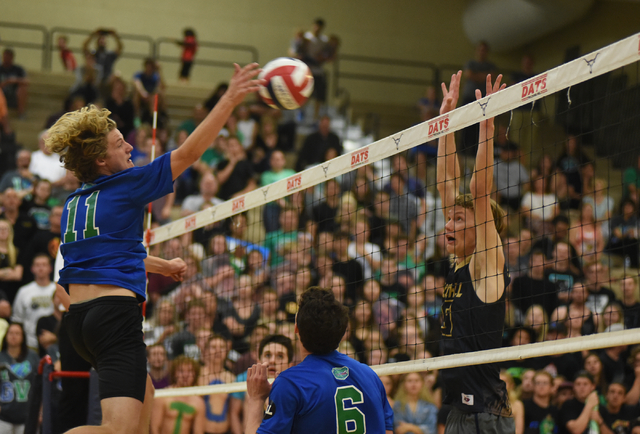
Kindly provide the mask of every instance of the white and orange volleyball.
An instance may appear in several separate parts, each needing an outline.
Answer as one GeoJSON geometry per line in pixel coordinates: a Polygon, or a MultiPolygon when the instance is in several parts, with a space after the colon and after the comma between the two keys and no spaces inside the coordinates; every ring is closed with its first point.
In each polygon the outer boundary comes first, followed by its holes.
{"type": "Polygon", "coordinates": [[[289,110],[293,110],[298,108],[303,105],[312,94],[314,82],[313,76],[308,66],[300,60],[292,58],[282,57],[273,60],[267,63],[258,77],[266,80],[266,85],[260,87],[259,93],[264,102],[273,108],[289,110]]]}

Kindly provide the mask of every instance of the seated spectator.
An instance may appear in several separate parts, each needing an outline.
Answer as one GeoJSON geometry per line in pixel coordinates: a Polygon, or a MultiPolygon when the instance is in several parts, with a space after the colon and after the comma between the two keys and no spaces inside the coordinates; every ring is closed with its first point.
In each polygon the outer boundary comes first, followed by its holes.
{"type": "Polygon", "coordinates": [[[626,275],[620,279],[620,285],[622,292],[622,302],[624,314],[624,319],[625,329],[637,328],[640,327],[640,301],[638,298],[638,276],[626,275]]]}
{"type": "Polygon", "coordinates": [[[605,397],[607,402],[606,406],[600,406],[599,411],[604,423],[609,430],[614,433],[631,433],[631,429],[632,423],[640,417],[640,407],[637,405],[630,406],[625,404],[626,395],[627,395],[626,387],[620,383],[611,383],[607,389],[605,397]]]}
{"type": "Polygon", "coordinates": [[[589,352],[587,356],[584,358],[583,365],[584,370],[590,374],[593,380],[593,382],[596,388],[596,392],[601,395],[605,393],[608,385],[604,372],[603,363],[601,357],[598,353],[594,352],[589,352]]]}
{"type": "Polygon", "coordinates": [[[223,82],[224,83],[220,83],[205,102],[204,105],[210,112],[213,108],[228,89],[228,84],[223,82]]]}
{"type": "Polygon", "coordinates": [[[71,94],[64,101],[62,110],[54,113],[50,115],[47,119],[43,128],[47,129],[51,128],[65,113],[78,110],[86,105],[85,98],[80,94],[71,94]]]}
{"type": "Polygon", "coordinates": [[[179,125],[177,129],[186,131],[187,135],[190,135],[200,124],[206,117],[208,113],[205,107],[201,104],[195,104],[191,117],[185,120],[179,125]]]}
{"type": "Polygon", "coordinates": [[[593,262],[585,267],[585,286],[588,291],[588,298],[586,303],[589,308],[595,315],[600,316],[607,305],[616,300],[615,293],[607,286],[611,281],[608,267],[599,262],[593,262]]]}
{"type": "MultiPolygon", "coordinates": [[[[187,396],[177,397],[163,397],[154,399],[151,414],[151,433],[172,432],[190,432],[199,433],[204,432],[205,416],[208,412],[202,397],[198,396],[187,396]]],[[[201,368],[198,362],[190,358],[182,356],[174,360],[171,365],[170,376],[171,384],[170,388],[193,387],[198,384],[197,382],[201,368]]]]}
{"type": "Polygon", "coordinates": [[[579,372],[574,381],[573,388],[575,397],[563,403],[556,422],[559,434],[565,434],[582,433],[586,431],[589,425],[590,421],[594,421],[600,426],[603,422],[602,418],[598,412],[593,411],[598,404],[599,400],[592,377],[585,371],[579,372]]]}
{"type": "Polygon", "coordinates": [[[37,230],[37,225],[34,219],[20,210],[22,201],[17,193],[12,187],[4,191],[2,214],[0,212],[0,219],[5,219],[13,226],[13,241],[15,246],[18,250],[23,252],[31,241],[37,230]]]}
{"type": "Polygon", "coordinates": [[[12,224],[7,219],[0,219],[0,314],[0,318],[9,318],[11,314],[11,307],[10,302],[13,300],[22,280],[23,274],[23,266],[18,261],[18,251],[13,241],[14,237],[12,224]],[[5,300],[10,297],[9,301],[5,300]]]}
{"type": "MultiPolygon", "coordinates": [[[[423,222],[418,225],[418,233],[417,248],[418,252],[424,251],[423,258],[428,260],[434,257],[436,253],[436,238],[439,233],[443,231],[445,223],[444,214],[441,212],[442,206],[441,200],[439,195],[434,195],[429,191],[425,189],[426,193],[424,199],[424,211],[423,222]],[[421,246],[424,242],[424,247],[421,246]]],[[[373,223],[373,219],[371,219],[371,227],[374,228],[373,223]]]]}
{"type": "Polygon", "coordinates": [[[553,250],[553,254],[547,263],[544,273],[546,279],[556,286],[558,303],[567,304],[568,302],[570,291],[574,284],[580,276],[580,272],[571,262],[571,245],[565,242],[558,242],[553,250]]]}
{"type": "Polygon", "coordinates": [[[58,186],[66,174],[66,170],[60,161],[60,157],[58,154],[50,152],[44,144],[48,134],[48,130],[43,130],[38,137],[38,142],[39,150],[32,153],[31,158],[31,162],[29,167],[29,171],[39,178],[49,180],[53,186],[58,186]]]}
{"type": "Polygon", "coordinates": [[[219,188],[218,183],[215,177],[212,173],[208,172],[201,177],[200,184],[200,193],[198,194],[187,196],[182,203],[182,207],[181,214],[184,216],[194,213],[206,208],[223,203],[222,199],[216,197],[219,188]]]}
{"type": "Polygon", "coordinates": [[[524,327],[529,328],[535,332],[535,342],[542,342],[546,340],[547,333],[549,325],[549,317],[547,313],[541,305],[534,304],[529,307],[524,314],[524,327]]]}
{"type": "Polygon", "coordinates": [[[296,173],[294,170],[285,168],[286,162],[285,156],[283,152],[276,149],[270,154],[269,163],[270,169],[262,173],[260,185],[265,186],[274,182],[290,177],[296,173]]]}
{"type": "Polygon", "coordinates": [[[100,86],[103,81],[103,71],[101,66],[96,63],[94,55],[87,51],[84,55],[84,65],[75,69],[75,75],[76,80],[70,89],[70,95],[75,96],[81,96],[87,105],[96,102],[100,96],[100,86]]]}
{"type": "Polygon", "coordinates": [[[146,58],[143,63],[143,70],[135,74],[133,78],[134,90],[134,95],[133,102],[139,117],[141,113],[150,106],[153,107],[153,101],[156,94],[161,95],[164,90],[164,83],[160,71],[159,65],[153,58],[146,58]]]}
{"type": "Polygon", "coordinates": [[[520,162],[520,152],[518,146],[510,143],[509,145],[500,149],[500,159],[496,161],[494,168],[494,181],[496,190],[498,194],[498,201],[502,206],[506,205],[516,212],[519,209],[522,201],[522,197],[524,193],[523,188],[529,181],[529,175],[526,169],[520,162]]]}
{"type": "Polygon", "coordinates": [[[39,356],[42,357],[55,351],[59,351],[58,342],[58,334],[62,319],[65,309],[59,294],[55,292],[52,300],[53,308],[53,313],[48,316],[44,316],[38,319],[36,326],[36,334],[39,346],[39,356]]]}
{"type": "Polygon", "coordinates": [[[565,174],[569,190],[569,196],[574,199],[580,199],[583,192],[583,184],[580,169],[581,166],[589,161],[587,157],[580,148],[579,138],[573,135],[568,135],[565,144],[565,148],[559,157],[556,164],[559,169],[565,174]]]}
{"type": "Polygon", "coordinates": [[[583,263],[597,260],[599,253],[603,252],[605,246],[605,242],[600,223],[595,220],[592,206],[587,203],[583,203],[581,207],[580,216],[579,220],[575,226],[570,229],[569,239],[571,243],[576,250],[583,263]]]}
{"type": "MultiPolygon", "coordinates": [[[[626,362],[625,355],[627,352],[627,345],[620,345],[606,348],[600,352],[600,358],[602,362],[603,370],[604,383],[609,384],[617,382],[621,383],[625,381],[626,369],[626,362]]],[[[605,331],[622,331],[624,327],[620,324],[616,324],[605,331]]]]}
{"type": "Polygon", "coordinates": [[[416,239],[417,229],[417,218],[422,209],[422,201],[408,190],[408,186],[406,181],[400,173],[395,172],[391,174],[389,207],[390,217],[397,220],[400,224],[404,233],[411,239],[416,239]]]}
{"type": "Polygon", "coordinates": [[[552,404],[553,392],[553,377],[547,371],[537,371],[534,376],[534,387],[533,396],[529,399],[523,400],[524,414],[524,434],[552,433],[557,431],[555,427],[555,421],[558,415],[558,408],[552,404]]]}
{"type": "Polygon", "coordinates": [[[572,272],[580,274],[581,272],[581,263],[576,250],[570,243],[569,236],[570,232],[569,231],[570,223],[569,218],[562,214],[559,214],[551,221],[552,227],[549,233],[541,237],[539,237],[533,246],[533,249],[544,251],[546,258],[554,258],[556,255],[555,249],[558,242],[564,242],[568,244],[570,249],[569,257],[571,261],[570,265],[572,272]]]}
{"type": "MultiPolygon", "coordinates": [[[[231,348],[231,342],[219,335],[214,335],[209,339],[204,358],[204,365],[200,373],[197,384],[201,386],[221,384],[229,384],[235,382],[236,378],[232,373],[225,369],[225,363],[229,352],[231,348]]],[[[206,416],[205,427],[204,431],[208,433],[219,433],[228,432],[230,425],[229,408],[230,394],[215,394],[213,395],[205,395],[206,416]]]]}
{"type": "Polygon", "coordinates": [[[224,200],[228,200],[232,198],[246,193],[255,189],[257,185],[254,179],[254,175],[251,163],[248,159],[245,151],[237,137],[230,136],[227,141],[227,148],[224,160],[218,163],[214,172],[220,185],[219,197],[224,200]]]}
{"type": "Polygon", "coordinates": [[[594,182],[594,189],[593,194],[585,195],[583,199],[583,202],[591,204],[594,214],[595,221],[602,222],[608,220],[610,218],[614,208],[614,200],[607,194],[608,190],[608,186],[606,180],[597,177],[594,182]]]}
{"type": "Polygon", "coordinates": [[[552,158],[548,153],[544,153],[540,158],[537,163],[535,167],[531,169],[531,173],[533,178],[542,177],[548,178],[552,176],[556,173],[558,168],[552,158]]]}
{"type": "Polygon", "coordinates": [[[570,193],[566,175],[560,171],[556,171],[550,178],[550,191],[556,196],[559,210],[561,212],[567,212],[570,210],[579,210],[582,202],[580,198],[572,197],[570,193]]]}
{"type": "Polygon", "coordinates": [[[343,146],[338,136],[331,131],[331,121],[330,117],[325,115],[320,118],[317,132],[311,134],[305,138],[302,148],[298,155],[298,159],[295,168],[297,172],[325,161],[326,154],[328,149],[333,149],[337,155],[341,155],[343,151],[343,146]]]}
{"type": "Polygon", "coordinates": [[[178,317],[176,308],[172,301],[168,299],[162,299],[156,304],[153,315],[150,320],[146,320],[144,324],[145,343],[148,347],[153,345],[160,344],[164,345],[165,340],[170,337],[175,333],[179,331],[178,317]]]}
{"type": "Polygon", "coordinates": [[[249,150],[253,147],[257,137],[259,129],[258,122],[251,117],[249,107],[245,102],[236,108],[235,112],[237,119],[237,128],[242,136],[242,144],[245,150],[249,150]]]}
{"type": "Polygon", "coordinates": [[[368,219],[364,213],[359,213],[356,218],[355,222],[352,226],[352,232],[355,236],[353,241],[349,244],[347,251],[349,258],[357,260],[362,267],[365,279],[371,279],[375,273],[379,270],[382,259],[382,254],[379,246],[370,242],[370,235],[368,219]]]}
{"type": "Polygon", "coordinates": [[[205,328],[211,330],[215,333],[221,333],[228,336],[229,333],[225,326],[216,315],[215,309],[209,314],[207,314],[207,307],[199,300],[191,300],[187,306],[184,316],[186,327],[185,329],[174,334],[167,339],[165,345],[169,359],[171,360],[180,355],[184,355],[198,360],[200,356],[200,351],[196,344],[196,335],[198,330],[205,328]]]}
{"type": "Polygon", "coordinates": [[[103,74],[103,84],[109,80],[113,72],[113,67],[116,61],[123,51],[123,44],[121,39],[117,32],[111,29],[99,28],[92,32],[83,43],[83,53],[93,52],[96,62],[102,68],[103,74]],[[110,52],[107,48],[107,36],[111,36],[114,40],[116,44],[116,49],[110,52]],[[91,50],[90,47],[91,42],[95,37],[96,43],[95,49],[91,50]]]}
{"type": "Polygon", "coordinates": [[[134,130],[135,109],[133,103],[128,95],[127,89],[127,85],[123,79],[119,76],[114,75],[110,80],[110,92],[109,96],[105,98],[105,106],[111,113],[111,117],[116,121],[118,129],[124,137],[128,136],[130,132],[134,130]]]}
{"type": "Polygon", "coordinates": [[[231,299],[231,303],[225,303],[218,309],[225,324],[229,330],[232,336],[232,349],[242,354],[248,351],[249,347],[247,339],[250,336],[260,317],[260,305],[253,302],[254,293],[250,275],[242,275],[237,280],[235,294],[231,299]]]}
{"type": "Polygon", "coordinates": [[[606,305],[599,319],[598,332],[605,332],[612,331],[612,327],[615,323],[620,326],[624,329],[625,318],[624,317],[624,310],[621,304],[617,301],[613,301],[606,305]]]}
{"type": "Polygon", "coordinates": [[[17,152],[16,159],[16,169],[5,173],[0,180],[0,194],[4,192],[7,188],[13,188],[19,195],[22,198],[32,193],[32,185],[36,180],[36,176],[30,172],[29,168],[31,161],[31,152],[23,149],[17,152]]]}
{"type": "Polygon", "coordinates": [[[547,179],[543,177],[539,177],[533,180],[531,191],[524,194],[522,198],[521,206],[523,215],[528,219],[534,231],[538,234],[543,235],[549,231],[549,225],[558,212],[557,198],[550,191],[547,179]]]}
{"type": "Polygon", "coordinates": [[[421,374],[417,372],[406,374],[400,379],[395,397],[394,408],[394,422],[395,428],[394,432],[400,434],[413,433],[434,434],[438,432],[436,431],[438,408],[431,402],[432,397],[428,393],[425,386],[425,381],[421,374]]]}
{"type": "Polygon", "coordinates": [[[526,272],[526,274],[515,279],[511,285],[510,301],[523,313],[533,305],[539,305],[543,306],[546,312],[550,314],[557,307],[556,285],[545,278],[544,261],[545,261],[544,254],[540,251],[533,251],[530,257],[530,266],[526,272]]]}
{"type": "Polygon", "coordinates": [[[636,268],[640,266],[639,250],[640,248],[638,243],[640,224],[637,213],[637,207],[635,202],[629,199],[621,201],[619,214],[612,217],[609,225],[611,235],[606,250],[613,255],[620,256],[625,258],[625,266],[636,268]]]}
{"type": "MultiPolygon", "coordinates": [[[[586,304],[588,295],[588,290],[582,282],[578,281],[573,286],[570,297],[571,303],[568,305],[565,323],[568,331],[568,337],[573,337],[592,334],[596,331],[596,323],[595,316],[586,304]]],[[[554,321],[553,314],[552,321],[554,321]]]]}
{"type": "Polygon", "coordinates": [[[155,390],[170,387],[170,378],[169,363],[166,350],[162,344],[158,343],[147,346],[147,354],[149,370],[149,374],[155,390]]]}
{"type": "Polygon", "coordinates": [[[50,202],[52,189],[51,182],[45,179],[42,179],[35,182],[30,200],[22,200],[21,210],[25,212],[36,221],[39,230],[47,230],[50,228],[49,219],[51,212],[50,202]]]}
{"type": "Polygon", "coordinates": [[[284,262],[284,248],[287,243],[297,242],[298,238],[298,229],[299,219],[298,210],[294,207],[289,205],[281,210],[279,219],[280,221],[280,229],[267,233],[265,238],[264,245],[269,251],[269,263],[272,268],[284,262]]]}
{"type": "Polygon", "coordinates": [[[0,88],[3,92],[8,108],[17,109],[18,115],[22,118],[24,117],[27,103],[29,82],[27,78],[24,68],[14,63],[15,53],[13,49],[9,48],[5,48],[3,52],[2,61],[0,65],[0,88]]]}
{"type": "Polygon", "coordinates": [[[512,414],[515,424],[515,433],[524,433],[524,419],[525,419],[523,402],[518,397],[518,393],[515,388],[515,383],[513,377],[504,370],[500,372],[500,378],[506,385],[507,392],[509,397],[509,403],[511,407],[512,414]]]}
{"type": "Polygon", "coordinates": [[[636,166],[631,166],[626,168],[623,174],[623,189],[622,196],[623,200],[626,199],[631,199],[636,205],[640,204],[640,198],[638,192],[640,189],[640,154],[637,154],[636,166]]]}
{"type": "Polygon", "coordinates": [[[60,35],[57,39],[57,47],[60,53],[60,57],[62,62],[63,69],[68,72],[72,72],[76,69],[77,63],[74,55],[68,47],[68,37],[65,35],[60,35]]]}
{"type": "Polygon", "coordinates": [[[19,365],[19,369],[12,368],[3,370],[1,385],[6,392],[0,402],[0,421],[7,432],[22,432],[29,416],[29,409],[30,405],[28,391],[31,387],[35,387],[35,383],[39,362],[37,354],[27,347],[27,339],[23,326],[19,323],[13,323],[9,327],[2,341],[0,355],[0,364],[9,367],[19,365]]]}
{"type": "Polygon", "coordinates": [[[333,246],[334,250],[335,261],[332,267],[332,271],[340,276],[344,277],[346,285],[346,291],[345,298],[351,301],[355,301],[357,295],[364,281],[364,270],[359,261],[352,259],[349,254],[350,236],[348,232],[339,232],[334,235],[333,246]]]}

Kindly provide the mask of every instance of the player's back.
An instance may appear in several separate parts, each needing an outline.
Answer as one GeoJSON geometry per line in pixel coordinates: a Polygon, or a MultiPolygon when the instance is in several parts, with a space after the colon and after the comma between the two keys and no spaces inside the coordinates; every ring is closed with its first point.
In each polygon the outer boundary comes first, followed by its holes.
{"type": "Polygon", "coordinates": [[[393,413],[388,403],[383,385],[375,373],[369,367],[335,351],[326,355],[308,355],[302,363],[281,373],[274,383],[265,415],[259,433],[351,433],[383,433],[387,430],[393,430],[393,413]]]}

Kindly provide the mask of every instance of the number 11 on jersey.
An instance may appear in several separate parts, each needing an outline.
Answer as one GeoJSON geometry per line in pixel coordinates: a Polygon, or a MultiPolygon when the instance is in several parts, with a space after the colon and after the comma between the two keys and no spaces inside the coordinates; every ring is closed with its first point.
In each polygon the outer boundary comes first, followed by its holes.
{"type": "MultiPolygon", "coordinates": [[[[85,217],[85,224],[82,233],[82,239],[86,239],[100,234],[99,227],[96,226],[96,221],[97,201],[100,191],[93,191],[90,196],[86,198],[85,203],[86,212],[85,217]]],[[[80,196],[75,196],[67,205],[68,214],[67,223],[67,228],[64,235],[64,243],[73,242],[77,241],[78,237],[76,229],[77,210],[80,196]]]]}

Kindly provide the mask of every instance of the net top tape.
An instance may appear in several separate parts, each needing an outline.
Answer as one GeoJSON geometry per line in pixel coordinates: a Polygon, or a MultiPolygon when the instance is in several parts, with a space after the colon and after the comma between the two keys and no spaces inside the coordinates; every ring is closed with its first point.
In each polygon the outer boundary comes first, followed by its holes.
{"type": "Polygon", "coordinates": [[[151,231],[150,245],[154,245],[202,227],[295,193],[356,169],[361,166],[373,163],[437,138],[445,134],[452,133],[479,122],[485,117],[494,117],[543,97],[631,63],[640,60],[640,32],[543,73],[523,82],[511,86],[495,94],[404,130],[346,154],[298,173],[290,177],[260,188],[233,199],[157,228],[151,231]]]}

